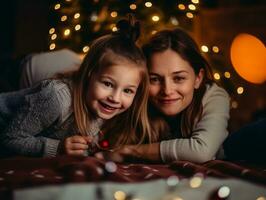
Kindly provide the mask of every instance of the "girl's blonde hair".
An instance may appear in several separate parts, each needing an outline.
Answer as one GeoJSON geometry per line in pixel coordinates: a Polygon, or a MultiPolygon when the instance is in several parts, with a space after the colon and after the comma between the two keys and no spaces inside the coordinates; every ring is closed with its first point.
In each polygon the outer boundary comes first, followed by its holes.
{"type": "MultiPolygon", "coordinates": [[[[183,137],[190,137],[192,133],[193,127],[201,118],[202,112],[202,101],[206,88],[206,83],[212,84],[213,80],[211,74],[211,69],[206,59],[202,56],[198,47],[194,40],[184,31],[180,29],[174,29],[172,30],[165,30],[157,32],[147,43],[148,44],[143,45],[143,50],[148,62],[148,68],[150,65],[150,60],[153,54],[159,52],[163,52],[169,49],[174,51],[190,64],[194,71],[197,76],[199,74],[201,69],[203,69],[204,73],[203,79],[199,88],[195,89],[192,101],[188,107],[177,116],[180,120],[180,124],[181,132],[183,137]]],[[[158,110],[151,105],[151,114],[150,118],[152,122],[151,123],[155,132],[154,134],[160,135],[164,134],[169,131],[169,127],[165,121],[162,113],[158,112],[158,110]]]]}
{"type": "Polygon", "coordinates": [[[147,114],[148,87],[149,81],[145,57],[141,49],[135,43],[139,36],[140,30],[140,25],[130,16],[128,20],[122,20],[117,23],[118,31],[108,35],[103,36],[93,41],[89,51],[85,57],[80,69],[72,74],[73,104],[75,122],[78,132],[82,135],[87,135],[93,116],[86,103],[86,96],[87,92],[90,88],[89,84],[92,77],[101,69],[116,64],[122,59],[134,64],[134,65],[140,69],[141,75],[141,81],[131,106],[124,112],[107,121],[103,127],[104,131],[112,146],[117,146],[125,144],[139,144],[145,141],[154,141],[153,137],[151,134],[147,114]],[[114,55],[117,56],[114,60],[114,55]]]}

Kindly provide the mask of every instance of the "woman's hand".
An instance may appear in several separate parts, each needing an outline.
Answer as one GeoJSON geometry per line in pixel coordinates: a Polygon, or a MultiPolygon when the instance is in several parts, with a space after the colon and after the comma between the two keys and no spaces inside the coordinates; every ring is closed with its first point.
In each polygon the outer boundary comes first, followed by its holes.
{"type": "Polygon", "coordinates": [[[60,149],[60,153],[70,155],[75,155],[79,156],[86,155],[86,151],[88,151],[89,146],[92,141],[92,138],[88,136],[82,136],[77,135],[66,138],[63,142],[62,140],[61,148],[58,149],[60,149]]]}
{"type": "Polygon", "coordinates": [[[106,160],[110,160],[116,162],[160,162],[161,160],[159,150],[159,143],[155,143],[151,144],[133,145],[126,145],[114,151],[104,151],[93,154],[99,159],[106,160]]]}

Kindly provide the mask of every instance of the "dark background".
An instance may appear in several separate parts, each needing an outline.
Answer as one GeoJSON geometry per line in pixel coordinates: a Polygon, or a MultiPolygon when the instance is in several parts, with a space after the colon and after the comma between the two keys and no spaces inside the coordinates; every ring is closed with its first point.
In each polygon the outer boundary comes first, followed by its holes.
{"type": "MultiPolygon", "coordinates": [[[[223,50],[221,56],[215,59],[217,60],[211,64],[223,63],[223,66],[228,66],[232,72],[233,77],[232,86],[233,90],[238,86],[243,86],[245,90],[242,95],[238,95],[233,91],[227,90],[231,96],[233,101],[237,101],[239,107],[231,109],[231,113],[230,130],[236,130],[241,126],[261,116],[265,116],[266,102],[266,83],[257,85],[249,83],[237,75],[231,65],[229,54],[230,45],[234,37],[238,34],[242,32],[253,34],[266,44],[266,1],[262,0],[206,0],[201,2],[201,9],[192,26],[192,34],[200,46],[207,41],[216,45],[223,50]]],[[[11,75],[14,63],[8,64],[9,61],[20,60],[18,59],[29,53],[49,50],[49,30],[51,22],[49,15],[51,11],[51,5],[57,2],[48,0],[11,0],[1,2],[0,23],[0,56],[1,60],[5,60],[5,66],[9,64],[8,70],[11,75]]],[[[5,72],[1,66],[0,71],[0,85],[2,80],[5,72]]],[[[15,84],[18,75],[14,71],[14,75],[9,79],[14,79],[15,84]]]]}

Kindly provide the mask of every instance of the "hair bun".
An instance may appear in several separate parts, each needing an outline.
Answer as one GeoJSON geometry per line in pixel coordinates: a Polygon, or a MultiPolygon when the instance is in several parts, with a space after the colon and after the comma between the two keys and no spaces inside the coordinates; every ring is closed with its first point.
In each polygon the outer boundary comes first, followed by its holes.
{"type": "Polygon", "coordinates": [[[127,19],[123,19],[117,22],[116,26],[118,30],[117,33],[122,35],[126,37],[134,42],[139,38],[140,34],[140,22],[136,20],[134,16],[131,14],[130,13],[127,17],[127,19]]]}

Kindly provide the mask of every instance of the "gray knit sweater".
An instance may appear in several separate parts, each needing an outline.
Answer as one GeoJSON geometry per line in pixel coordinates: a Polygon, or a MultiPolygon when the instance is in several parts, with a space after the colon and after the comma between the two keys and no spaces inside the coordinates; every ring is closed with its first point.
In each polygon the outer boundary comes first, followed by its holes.
{"type": "MultiPolygon", "coordinates": [[[[57,149],[60,141],[67,137],[77,134],[74,128],[74,121],[72,108],[71,104],[72,100],[71,93],[69,86],[61,81],[57,80],[47,80],[41,82],[34,87],[27,89],[9,93],[4,93],[0,95],[0,144],[1,148],[0,155],[11,155],[38,156],[55,156],[57,153],[57,149]]],[[[93,125],[90,132],[93,136],[98,133],[102,124],[102,121],[96,121],[93,125]]]]}

